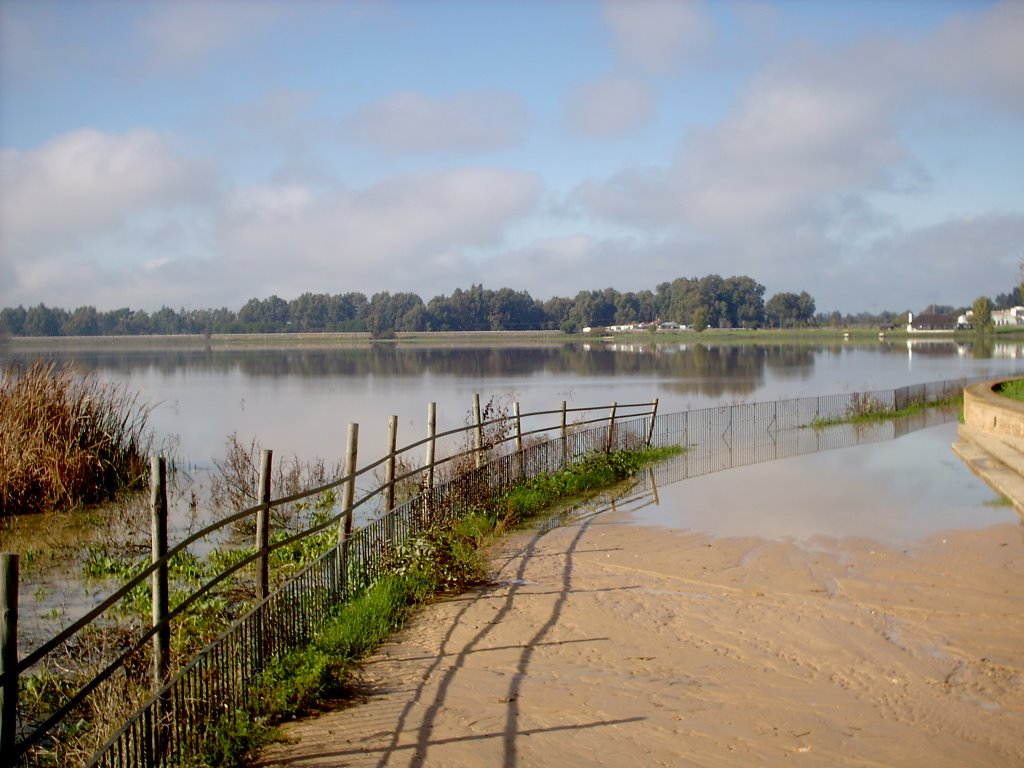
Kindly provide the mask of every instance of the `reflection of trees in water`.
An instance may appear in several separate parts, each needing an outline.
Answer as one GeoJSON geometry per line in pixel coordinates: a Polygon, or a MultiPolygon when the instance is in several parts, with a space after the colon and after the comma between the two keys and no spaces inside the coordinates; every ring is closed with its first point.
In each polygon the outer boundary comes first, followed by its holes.
{"type": "Polygon", "coordinates": [[[572,374],[582,377],[647,377],[670,380],[669,387],[675,391],[713,396],[752,393],[763,382],[765,366],[806,367],[808,376],[815,360],[809,352],[782,347],[678,345],[635,345],[625,349],[602,345],[589,348],[579,345],[536,347],[404,347],[384,344],[354,349],[200,350],[113,350],[70,353],[62,351],[46,355],[56,360],[76,362],[85,368],[122,374],[240,374],[253,377],[361,378],[369,375],[394,378],[429,375],[470,378],[572,374]]]}
{"type": "MultiPolygon", "coordinates": [[[[114,374],[213,375],[239,374],[251,377],[361,378],[368,376],[399,378],[429,375],[460,378],[521,377],[568,374],[583,377],[646,377],[662,381],[672,392],[713,397],[750,395],[763,385],[767,370],[779,378],[811,378],[818,360],[850,353],[851,348],[840,343],[825,345],[788,344],[754,345],[655,344],[625,340],[620,344],[569,344],[557,346],[405,346],[381,344],[357,348],[276,349],[110,350],[80,352],[56,351],[45,355],[60,362],[73,361],[85,368],[114,374]]],[[[871,353],[908,355],[906,342],[871,345],[871,353]]],[[[17,353],[6,357],[26,360],[31,356],[17,353]]]]}

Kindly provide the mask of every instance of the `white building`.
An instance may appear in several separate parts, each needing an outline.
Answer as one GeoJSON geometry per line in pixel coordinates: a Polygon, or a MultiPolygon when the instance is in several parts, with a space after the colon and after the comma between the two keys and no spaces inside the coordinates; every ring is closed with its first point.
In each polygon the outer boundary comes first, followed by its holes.
{"type": "Polygon", "coordinates": [[[1024,306],[1017,306],[1012,308],[1003,310],[993,310],[991,314],[992,323],[996,326],[1020,326],[1024,325],[1024,306]]]}

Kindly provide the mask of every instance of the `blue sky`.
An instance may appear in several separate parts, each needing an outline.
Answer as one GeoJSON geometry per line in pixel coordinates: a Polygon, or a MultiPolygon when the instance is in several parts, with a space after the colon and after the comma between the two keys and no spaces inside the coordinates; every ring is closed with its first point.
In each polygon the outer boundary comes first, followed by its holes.
{"type": "Polygon", "coordinates": [[[636,291],[680,277],[750,275],[773,292],[808,290],[821,311],[919,311],[931,303],[960,305],[1008,291],[1021,277],[1024,235],[1024,2],[918,0],[677,2],[589,2],[578,0],[351,2],[0,0],[0,307],[43,303],[69,308],[240,307],[249,297],[412,290],[426,300],[475,283],[526,290],[539,299],[608,287],[636,291]]]}

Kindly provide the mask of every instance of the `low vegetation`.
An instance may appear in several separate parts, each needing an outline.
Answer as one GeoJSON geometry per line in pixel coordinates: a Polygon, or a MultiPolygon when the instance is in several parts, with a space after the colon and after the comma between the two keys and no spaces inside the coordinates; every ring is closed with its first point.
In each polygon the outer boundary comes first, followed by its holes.
{"type": "Polygon", "coordinates": [[[933,408],[962,406],[963,398],[962,393],[956,397],[936,399],[924,402],[916,402],[901,408],[895,408],[867,393],[853,393],[850,405],[844,415],[836,418],[814,418],[810,425],[814,429],[821,429],[842,424],[862,424],[911,416],[933,408]]]}
{"type": "Polygon", "coordinates": [[[282,721],[316,711],[326,700],[344,698],[353,664],[368,655],[409,619],[416,607],[442,594],[459,593],[486,580],[485,553],[489,541],[551,506],[606,488],[636,473],[640,468],[682,450],[676,447],[594,454],[558,473],[527,480],[504,494],[480,501],[473,511],[450,527],[437,527],[414,537],[391,553],[388,573],[363,589],[355,598],[343,605],[311,646],[278,659],[265,669],[247,700],[251,703],[246,709],[226,712],[207,734],[202,764],[213,766],[238,765],[245,756],[277,736],[273,727],[282,721]]]}
{"type": "MultiPolygon", "coordinates": [[[[244,710],[225,712],[208,732],[197,765],[237,765],[243,757],[273,737],[275,724],[316,710],[327,699],[344,698],[351,667],[405,623],[416,607],[442,594],[459,593],[487,578],[483,548],[495,537],[541,511],[570,498],[580,498],[634,474],[640,468],[680,448],[597,453],[557,473],[526,480],[503,495],[477,500],[470,512],[452,525],[427,530],[388,552],[386,575],[364,583],[353,599],[338,608],[330,623],[309,647],[274,660],[259,675],[244,710]]],[[[21,716],[27,723],[40,722],[116,656],[124,652],[147,622],[151,610],[149,589],[143,585],[132,591],[110,622],[94,625],[34,673],[20,677],[21,716]]],[[[86,700],[34,756],[53,766],[82,764],[112,731],[127,719],[149,692],[151,663],[147,648],[86,700]]],[[[253,605],[253,577],[245,568],[192,606],[171,631],[171,657],[183,664],[253,605]]],[[[234,538],[200,557],[184,552],[172,559],[169,569],[172,608],[228,566],[254,553],[234,538]]],[[[137,575],[149,559],[136,542],[108,540],[86,546],[82,572],[87,581],[112,580],[123,582],[137,575]]],[[[228,508],[249,503],[241,489],[250,486],[257,446],[242,444],[232,436],[224,462],[218,462],[221,503],[228,508]]],[[[277,582],[293,574],[334,544],[337,532],[332,527],[273,551],[271,572],[277,582]]],[[[289,521],[278,521],[273,539],[293,534],[297,525],[315,526],[334,513],[334,498],[326,495],[307,508],[292,509],[289,521]]],[[[320,475],[320,466],[283,462],[279,467],[281,486],[320,475]]]]}
{"type": "Polygon", "coordinates": [[[1000,394],[1011,399],[1020,401],[1024,401],[1024,379],[1018,379],[1005,382],[997,386],[996,391],[1000,394]]]}
{"type": "Polygon", "coordinates": [[[150,409],[123,386],[101,381],[92,376],[79,374],[73,367],[38,361],[26,369],[11,366],[4,369],[0,391],[0,515],[71,507],[107,499],[121,490],[142,486],[148,470],[147,459],[152,438],[146,427],[150,409]]]}

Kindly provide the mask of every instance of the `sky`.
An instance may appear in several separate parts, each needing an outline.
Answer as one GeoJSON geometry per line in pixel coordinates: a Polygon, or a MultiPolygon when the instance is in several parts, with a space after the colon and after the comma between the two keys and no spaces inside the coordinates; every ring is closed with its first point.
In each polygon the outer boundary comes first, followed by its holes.
{"type": "Polygon", "coordinates": [[[433,0],[201,0],[0,0],[0,305],[156,309],[240,308],[249,298],[295,298],[303,293],[413,292],[425,300],[475,285],[528,291],[537,300],[595,289],[642,290],[682,277],[749,275],[773,293],[809,291],[821,312],[921,311],[930,304],[962,306],[1009,291],[1021,281],[1024,232],[1024,0],[745,0],[741,1],[433,0]]]}

